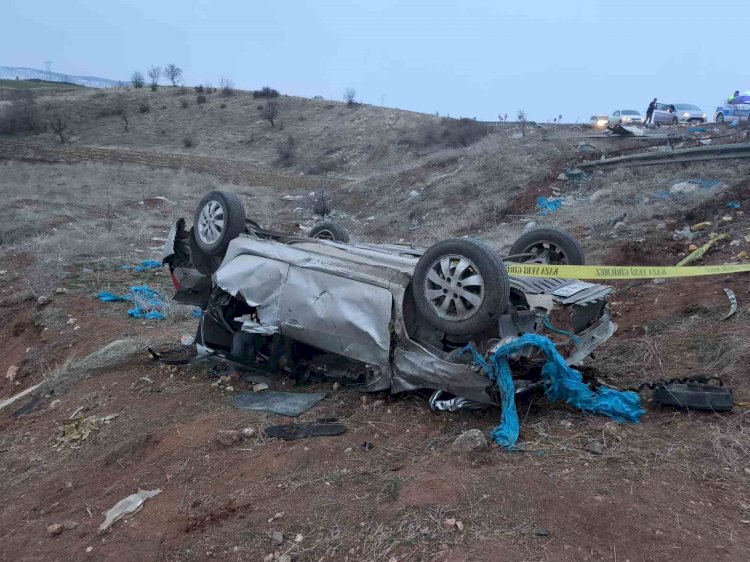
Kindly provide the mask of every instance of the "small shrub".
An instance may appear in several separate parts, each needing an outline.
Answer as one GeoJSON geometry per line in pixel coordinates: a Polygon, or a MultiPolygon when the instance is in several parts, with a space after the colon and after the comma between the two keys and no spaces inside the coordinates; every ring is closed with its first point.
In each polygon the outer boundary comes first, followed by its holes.
{"type": "Polygon", "coordinates": [[[468,118],[456,119],[444,118],[437,121],[432,121],[422,126],[414,136],[403,139],[399,142],[419,148],[424,148],[434,146],[440,146],[448,148],[457,148],[469,146],[488,134],[490,130],[488,126],[468,118]]]}
{"type": "Polygon", "coordinates": [[[163,104],[161,107],[162,110],[166,110],[167,108],[166,104],[163,104]]]}
{"type": "Polygon", "coordinates": [[[201,94],[199,93],[204,93],[204,86],[202,85],[198,85],[194,87],[195,92],[201,94]]]}
{"type": "Polygon", "coordinates": [[[206,96],[202,94],[198,94],[196,97],[196,103],[199,104],[204,104],[207,102],[207,98],[206,96]]]}
{"type": "Polygon", "coordinates": [[[344,99],[349,107],[353,106],[357,104],[356,99],[356,91],[352,88],[347,88],[344,93],[344,99]]]}
{"type": "Polygon", "coordinates": [[[308,175],[322,175],[339,169],[343,163],[343,160],[339,158],[335,158],[328,156],[320,156],[310,162],[305,166],[303,171],[308,175]]]}
{"type": "Polygon", "coordinates": [[[307,204],[313,214],[319,216],[324,217],[330,215],[336,206],[336,202],[328,195],[324,189],[320,190],[322,191],[310,193],[307,197],[307,204]]]}
{"type": "Polygon", "coordinates": [[[284,166],[290,166],[293,162],[295,154],[295,141],[292,135],[288,135],[287,139],[279,143],[276,147],[279,163],[284,166]]]}
{"type": "Polygon", "coordinates": [[[183,138],[183,144],[184,148],[193,148],[196,144],[194,138],[190,135],[188,135],[183,138]]]}
{"type": "Polygon", "coordinates": [[[528,123],[526,114],[524,109],[520,109],[517,113],[517,119],[520,131],[522,136],[526,135],[527,122],[528,123]]]}
{"type": "Polygon", "coordinates": [[[275,98],[280,95],[278,91],[267,86],[266,86],[259,90],[255,90],[252,92],[253,98],[275,98]]]}
{"type": "Polygon", "coordinates": [[[227,107],[225,103],[221,102],[219,107],[222,109],[225,109],[227,107]]]}
{"type": "Polygon", "coordinates": [[[181,99],[180,102],[182,108],[187,108],[189,107],[189,103],[187,99],[181,99]]]}
{"type": "Polygon", "coordinates": [[[234,95],[234,90],[233,83],[229,78],[221,77],[220,82],[221,92],[223,96],[228,97],[234,95]]]}
{"type": "Polygon", "coordinates": [[[139,103],[139,105],[138,109],[139,113],[144,114],[150,113],[151,109],[151,108],[148,102],[143,101],[139,103]]]}
{"type": "Polygon", "coordinates": [[[275,125],[275,120],[279,112],[279,108],[277,102],[273,101],[270,101],[266,103],[261,112],[261,117],[269,122],[273,128],[275,125]]]}
{"type": "Polygon", "coordinates": [[[137,89],[143,88],[145,81],[144,77],[142,73],[137,71],[132,74],[131,78],[131,82],[134,88],[137,89]]]}

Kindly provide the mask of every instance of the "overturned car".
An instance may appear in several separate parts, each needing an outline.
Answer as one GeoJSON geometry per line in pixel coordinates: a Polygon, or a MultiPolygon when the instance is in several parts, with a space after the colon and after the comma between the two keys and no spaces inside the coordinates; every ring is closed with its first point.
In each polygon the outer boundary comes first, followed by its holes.
{"type": "MultiPolygon", "coordinates": [[[[553,339],[569,364],[577,364],[615,333],[608,301],[612,288],[574,280],[509,276],[501,258],[481,241],[467,238],[446,239],[425,249],[402,244],[348,243],[348,233],[334,222],[319,223],[304,237],[267,230],[245,216],[243,204],[235,194],[215,191],[206,195],[199,204],[190,230],[183,218],[171,229],[164,254],[176,289],[175,301],[200,307],[201,313],[196,339],[199,353],[242,367],[302,376],[313,373],[352,379],[369,391],[402,391],[422,389],[433,390],[433,407],[448,409],[469,404],[498,404],[497,387],[472,364],[472,355],[461,352],[470,342],[485,355],[526,333],[541,333],[553,339]]],[[[552,229],[538,229],[525,233],[513,245],[504,260],[552,264],[582,264],[585,260],[580,246],[569,234],[552,229]]],[[[530,348],[512,359],[516,393],[539,387],[542,358],[530,348]]]]}

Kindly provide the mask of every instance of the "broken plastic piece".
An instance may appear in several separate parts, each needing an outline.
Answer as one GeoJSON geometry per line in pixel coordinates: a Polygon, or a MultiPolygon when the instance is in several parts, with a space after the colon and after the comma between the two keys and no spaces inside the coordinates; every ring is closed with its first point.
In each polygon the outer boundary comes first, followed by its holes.
{"type": "Polygon", "coordinates": [[[264,429],[266,436],[272,438],[277,438],[287,440],[292,440],[317,436],[333,436],[345,433],[347,428],[343,424],[337,423],[324,423],[317,422],[305,424],[290,424],[274,425],[264,429]]]}
{"type": "Polygon", "coordinates": [[[720,241],[726,240],[730,238],[728,234],[724,233],[715,237],[705,244],[694,251],[676,264],[677,267],[681,267],[689,264],[701,259],[708,250],[714,245],[720,241]]]}
{"type": "Polygon", "coordinates": [[[132,516],[141,510],[146,500],[152,498],[161,493],[161,489],[157,489],[151,491],[139,489],[137,493],[129,496],[119,501],[106,513],[104,522],[99,527],[99,533],[103,533],[111,527],[118,520],[132,516]]]}
{"type": "Polygon", "coordinates": [[[729,300],[730,304],[730,310],[725,316],[720,319],[722,320],[726,320],[731,317],[737,312],[738,304],[736,296],[732,290],[728,288],[723,288],[729,300]]]}

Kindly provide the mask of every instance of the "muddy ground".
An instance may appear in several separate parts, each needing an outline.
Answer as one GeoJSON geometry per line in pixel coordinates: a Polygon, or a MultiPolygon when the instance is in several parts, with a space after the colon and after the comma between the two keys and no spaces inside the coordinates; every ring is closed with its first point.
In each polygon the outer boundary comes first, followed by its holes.
{"type": "MultiPolygon", "coordinates": [[[[641,424],[621,425],[534,397],[518,402],[522,430],[516,452],[493,447],[469,453],[455,451],[450,444],[463,431],[477,427],[486,434],[498,423],[499,412],[433,413],[422,394],[368,395],[321,380],[300,385],[279,375],[270,379],[272,389],[327,390],[330,395],[298,421],[335,417],[348,428],[344,435],[286,442],[264,438],[262,428],[289,418],[236,410],[231,404],[231,395],[249,390],[250,384],[232,374],[222,382],[209,364],[169,367],[153,362],[142,347],[128,348],[101,368],[75,368],[75,361],[123,337],[173,347],[196,327],[189,314],[176,313],[163,322],[128,319],[126,303],[99,303],[93,293],[145,282],[169,288],[163,272],[122,271],[117,260],[93,263],[95,254],[61,265],[66,275],[51,275],[48,259],[34,249],[50,248],[31,234],[5,242],[0,262],[2,312],[0,374],[19,366],[15,379],[0,378],[2,399],[58,373],[65,380],[0,411],[0,560],[290,560],[406,561],[545,560],[746,560],[750,555],[750,407],[747,274],[685,280],[618,282],[612,304],[620,330],[588,363],[587,372],[622,388],[657,379],[698,374],[721,376],[734,390],[736,406],[732,414],[709,414],[659,409],[643,394],[646,413],[641,424]],[[110,506],[139,490],[163,490],[132,517],[100,535],[97,530],[110,506]],[[98,422],[86,439],[60,439],[73,414],[98,422]],[[732,287],[741,305],[732,320],[720,320],[729,307],[723,288],[732,287]],[[246,430],[247,437],[228,446],[216,439],[221,430],[246,430]]],[[[633,224],[639,235],[615,239],[595,236],[582,221],[579,231],[587,248],[605,264],[674,264],[687,249],[687,241],[672,238],[673,228],[713,219],[739,241],[749,232],[741,210],[722,224],[726,200],[747,201],[748,183],[741,183],[683,213],[660,216],[670,228],[633,224]]],[[[118,218],[142,217],[144,228],[132,242],[138,248],[165,234],[169,212],[134,203],[117,205],[118,218]]],[[[266,188],[252,188],[259,206],[272,210],[285,177],[261,170],[266,188]]],[[[71,209],[50,208],[27,193],[22,212],[47,214],[60,229],[71,209]]],[[[740,246],[722,245],[705,263],[735,262],[740,246]]],[[[276,204],[275,223],[294,228],[299,218],[293,209],[276,204]]],[[[92,170],[55,168],[56,178],[72,172],[83,178],[92,170]]],[[[534,213],[518,199],[512,211],[534,213]]],[[[92,212],[91,221],[105,225],[108,217],[92,212]]],[[[187,178],[184,183],[198,190],[202,179],[187,178]]]]}

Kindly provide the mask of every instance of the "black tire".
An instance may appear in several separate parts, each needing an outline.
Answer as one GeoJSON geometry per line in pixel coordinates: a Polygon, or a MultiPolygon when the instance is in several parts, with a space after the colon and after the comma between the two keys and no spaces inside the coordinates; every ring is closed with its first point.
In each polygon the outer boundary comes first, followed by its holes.
{"type": "Polygon", "coordinates": [[[307,237],[335,241],[344,243],[348,243],[350,239],[348,231],[341,225],[333,221],[323,221],[314,225],[310,231],[307,237]]]}
{"type": "Polygon", "coordinates": [[[724,117],[723,113],[719,113],[716,117],[716,122],[719,123],[724,123],[724,117]]]}
{"type": "Polygon", "coordinates": [[[509,300],[510,284],[506,269],[498,255],[479,240],[467,239],[449,239],[437,243],[425,251],[417,263],[412,280],[412,288],[417,309],[421,315],[430,325],[446,334],[458,336],[478,334],[496,325],[498,318],[506,307],[509,300]],[[463,258],[465,267],[456,274],[463,258]],[[447,267],[448,275],[444,275],[443,264],[447,267]],[[470,278],[473,283],[464,285],[470,278]]]}
{"type": "Polygon", "coordinates": [[[194,218],[194,226],[193,231],[195,242],[204,254],[215,256],[223,256],[228,246],[229,242],[245,230],[245,211],[241,200],[235,194],[219,191],[212,191],[202,198],[197,208],[194,218]],[[211,219],[210,229],[204,229],[205,219],[211,219]],[[212,216],[201,215],[205,212],[212,216]],[[221,227],[216,223],[221,220],[221,227]]]}
{"type": "Polygon", "coordinates": [[[215,256],[204,253],[202,249],[198,245],[192,229],[191,227],[189,240],[191,256],[191,261],[196,270],[203,275],[209,277],[215,273],[223,260],[223,256],[215,256]]]}
{"type": "Polygon", "coordinates": [[[509,251],[512,261],[523,262],[537,262],[539,258],[527,257],[512,258],[512,256],[529,253],[540,254],[547,250],[547,260],[541,263],[564,265],[585,265],[585,255],[583,249],[575,238],[567,232],[551,228],[538,228],[523,234],[514,242],[509,251]]]}

